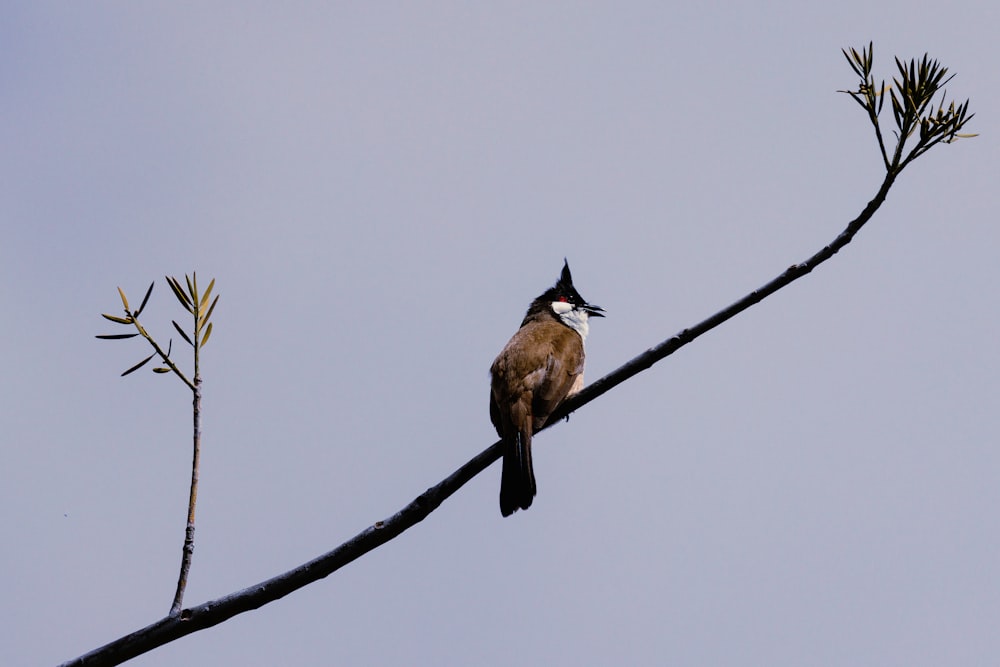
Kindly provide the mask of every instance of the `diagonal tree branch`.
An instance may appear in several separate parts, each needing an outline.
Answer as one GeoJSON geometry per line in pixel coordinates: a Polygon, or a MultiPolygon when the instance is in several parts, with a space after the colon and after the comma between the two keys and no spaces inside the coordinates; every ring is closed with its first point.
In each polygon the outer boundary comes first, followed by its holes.
{"type": "MultiPolygon", "coordinates": [[[[118,664],[181,637],[216,625],[234,616],[263,606],[327,576],[399,535],[420,522],[465,484],[495,462],[501,456],[501,445],[498,441],[474,457],[441,482],[431,487],[390,517],[376,522],[331,551],[282,574],[234,593],[182,611],[179,616],[172,615],[66,663],[62,667],[118,664]]],[[[846,246],[881,206],[895,179],[895,173],[889,172],[874,197],[860,214],[829,244],[802,263],[793,265],[771,281],[706,319],[647,350],[589,386],[562,404],[543,428],[547,428],[623,382],[653,365],[692,341],[811,271],[846,246]]]]}
{"type": "Polygon", "coordinates": [[[682,331],[644,352],[610,373],[584,388],[581,392],[565,402],[554,412],[546,426],[564,417],[625,381],[650,367],[700,336],[754,305],[794,281],[804,276],[829,259],[850,242],[860,229],[867,223],[882,204],[895,179],[895,173],[888,173],[876,195],[857,218],[852,221],[833,241],[802,263],[792,265],[777,277],[725,308],[695,325],[682,331]]]}
{"type": "MultiPolygon", "coordinates": [[[[966,135],[958,134],[970,118],[967,104],[945,108],[941,102],[937,113],[924,115],[947,70],[925,56],[919,67],[912,61],[909,70],[899,64],[901,80],[895,82],[903,98],[892,97],[898,132],[896,149],[891,159],[883,146],[877,118],[883,102],[871,76],[871,45],[866,49],[844,54],[862,80],[859,91],[849,93],[868,113],[877,133],[887,175],[871,201],[832,241],[802,263],[792,265],[774,279],[702,321],[655,345],[567,400],[549,418],[548,427],[701,336],[815,269],[846,246],[879,209],[898,175],[911,161],[938,143],[948,143],[966,135]],[[916,146],[903,158],[905,140],[919,127],[920,133],[916,146]]],[[[379,520],[328,553],[277,576],[221,598],[176,613],[70,661],[63,666],[116,665],[186,635],[217,625],[239,614],[260,607],[327,576],[392,539],[423,520],[445,500],[501,456],[501,442],[496,442],[387,519],[379,520]]],[[[183,293],[178,283],[174,291],[183,293]]]]}

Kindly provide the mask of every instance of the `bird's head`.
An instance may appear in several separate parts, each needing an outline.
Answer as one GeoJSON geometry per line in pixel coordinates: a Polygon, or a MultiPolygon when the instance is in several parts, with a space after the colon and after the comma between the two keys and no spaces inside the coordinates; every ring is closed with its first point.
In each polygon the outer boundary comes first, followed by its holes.
{"type": "Polygon", "coordinates": [[[568,261],[564,260],[564,266],[556,284],[533,301],[526,315],[522,325],[543,312],[549,312],[565,325],[575,330],[585,339],[589,329],[588,321],[590,316],[599,317],[604,317],[604,310],[600,307],[586,302],[573,285],[571,273],[568,265],[568,261]]]}

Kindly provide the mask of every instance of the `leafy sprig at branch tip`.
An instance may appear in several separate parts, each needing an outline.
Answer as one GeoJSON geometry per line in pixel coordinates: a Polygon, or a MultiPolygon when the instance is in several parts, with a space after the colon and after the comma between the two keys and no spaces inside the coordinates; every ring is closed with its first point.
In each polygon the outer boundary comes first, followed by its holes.
{"type": "Polygon", "coordinates": [[[175,320],[171,321],[176,331],[193,349],[193,380],[189,379],[172,359],[172,338],[169,342],[165,352],[139,321],[139,317],[149,301],[155,283],[150,284],[138,309],[132,311],[124,289],[117,287],[124,311],[124,317],[108,314],[101,315],[107,320],[117,324],[135,327],[136,333],[98,335],[97,339],[118,340],[142,336],[153,348],[154,352],[124,371],[121,376],[128,375],[140,369],[158,355],[164,365],[152,368],[155,374],[174,373],[192,391],[193,431],[193,459],[187,518],[180,571],[174,597],[170,609],[169,617],[180,616],[194,548],[195,517],[199,472],[201,429],[201,388],[200,355],[201,349],[208,342],[212,329],[211,317],[218,302],[218,295],[209,302],[215,283],[214,278],[203,292],[199,292],[196,275],[185,275],[185,288],[176,277],[164,277],[180,304],[194,318],[191,335],[175,320]]]}
{"type": "Polygon", "coordinates": [[[861,49],[841,49],[852,69],[861,79],[857,89],[839,91],[850,95],[866,112],[874,128],[886,171],[891,174],[897,174],[912,161],[938,143],[952,143],[960,138],[970,138],[978,135],[960,132],[975,114],[969,114],[969,100],[959,104],[951,101],[945,106],[947,93],[944,88],[956,75],[948,75],[948,69],[926,54],[919,60],[915,58],[907,62],[895,57],[897,75],[892,80],[892,85],[887,86],[883,78],[877,86],[873,73],[873,42],[861,49]],[[897,144],[891,156],[884,142],[880,121],[880,114],[884,105],[886,91],[890,98],[897,144]],[[917,144],[904,156],[906,142],[919,129],[917,144]],[[941,96],[935,112],[932,103],[939,92],[941,96]]]}

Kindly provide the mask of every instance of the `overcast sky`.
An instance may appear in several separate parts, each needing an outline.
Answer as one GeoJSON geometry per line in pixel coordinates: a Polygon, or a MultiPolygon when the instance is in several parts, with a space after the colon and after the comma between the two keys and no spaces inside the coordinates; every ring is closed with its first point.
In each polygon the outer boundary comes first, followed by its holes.
{"type": "Polygon", "coordinates": [[[0,10],[0,278],[2,398],[0,665],[45,665],[67,660],[163,617],[169,609],[180,557],[190,471],[190,393],[171,376],[118,374],[149,353],[141,340],[98,342],[93,335],[120,332],[99,313],[120,313],[118,285],[135,301],[156,280],[144,324],[189,367],[169,320],[184,320],[162,277],[197,270],[201,284],[216,277],[215,331],[204,353],[204,433],[196,550],[186,603],[196,605],[293,568],[388,516],[496,440],[488,415],[488,368],[533,299],[555,281],[566,256],[582,296],[607,310],[587,340],[589,381],[723,307],[826,245],[875,194],[883,175],[872,129],[843,89],[858,84],[839,49],[874,42],[878,74],[891,78],[894,56],[936,56],[956,74],[948,96],[972,101],[974,139],[936,148],[905,170],[882,209],[851,245],[823,267],[582,410],[535,441],[538,496],[531,510],[500,518],[498,464],[477,477],[420,525],[329,578],[263,608],[139,657],[135,665],[966,665],[994,663],[1000,653],[1000,503],[997,124],[1000,102],[1000,4],[978,0],[931,6],[849,0],[823,3],[72,3],[6,2],[0,10]]]}

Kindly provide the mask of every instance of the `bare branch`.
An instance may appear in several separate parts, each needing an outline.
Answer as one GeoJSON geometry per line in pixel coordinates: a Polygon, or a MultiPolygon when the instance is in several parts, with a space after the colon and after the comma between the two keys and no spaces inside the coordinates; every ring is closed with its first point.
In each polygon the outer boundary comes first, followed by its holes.
{"type": "MultiPolygon", "coordinates": [[[[282,574],[230,595],[181,611],[63,665],[114,665],[193,632],[213,626],[241,613],[258,608],[325,577],[390,540],[421,521],[466,483],[498,459],[501,453],[501,442],[496,442],[435,486],[431,487],[395,514],[370,526],[332,551],[282,574]]],[[[548,427],[712,329],[811,271],[845,246],[881,206],[895,178],[894,174],[887,174],[879,190],[863,211],[829,244],[804,262],[792,266],[773,280],[708,318],[649,349],[586,388],[560,406],[543,429],[548,427]]]]}

